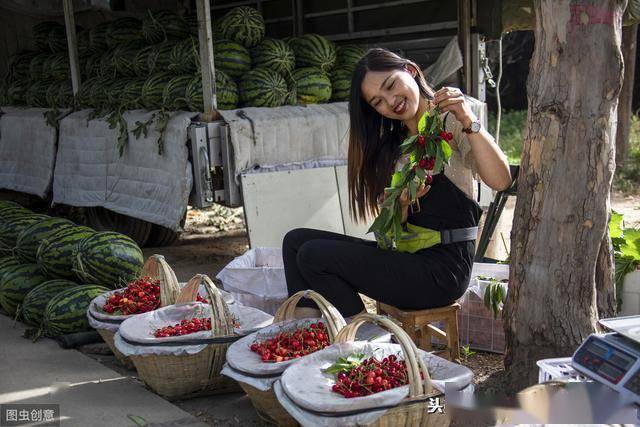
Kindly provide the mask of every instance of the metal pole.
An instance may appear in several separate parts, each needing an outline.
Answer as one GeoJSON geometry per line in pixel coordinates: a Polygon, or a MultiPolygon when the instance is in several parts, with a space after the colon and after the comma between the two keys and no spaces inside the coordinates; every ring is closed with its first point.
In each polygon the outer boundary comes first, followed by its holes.
{"type": "Polygon", "coordinates": [[[203,121],[212,121],[217,114],[215,111],[217,107],[215,80],[215,71],[213,59],[213,44],[210,5],[210,0],[196,0],[197,15],[198,23],[199,44],[204,106],[204,114],[203,121]]]}
{"type": "Polygon", "coordinates": [[[472,89],[471,60],[471,4],[470,0],[458,0],[458,40],[463,56],[463,74],[464,80],[463,85],[466,93],[471,95],[472,89]]]}
{"type": "Polygon", "coordinates": [[[78,55],[75,22],[73,10],[73,0],[63,0],[63,7],[64,11],[66,35],[68,48],[72,84],[72,88],[74,96],[78,93],[81,82],[81,78],[78,55]]]}

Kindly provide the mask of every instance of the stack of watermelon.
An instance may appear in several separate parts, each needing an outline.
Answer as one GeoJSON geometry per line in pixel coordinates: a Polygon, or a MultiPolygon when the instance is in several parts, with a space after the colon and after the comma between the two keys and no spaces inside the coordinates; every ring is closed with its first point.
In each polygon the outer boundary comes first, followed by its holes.
{"type": "MultiPolygon", "coordinates": [[[[96,109],[103,113],[137,108],[202,111],[204,107],[201,86],[199,44],[197,36],[197,21],[193,14],[183,17],[170,10],[149,10],[142,19],[125,17],[101,23],[91,29],[78,31],[78,44],[83,84],[74,102],[82,108],[96,109]]],[[[239,106],[275,107],[287,104],[306,104],[348,100],[352,68],[365,52],[358,46],[336,46],[326,38],[315,33],[279,40],[265,36],[265,22],[259,11],[247,6],[235,7],[213,21],[214,57],[217,106],[221,109],[233,109],[239,106]]],[[[21,52],[10,58],[10,76],[0,86],[0,105],[24,105],[55,108],[74,106],[64,26],[56,22],[42,22],[33,28],[36,50],[21,52]]]]}
{"type": "Polygon", "coordinates": [[[13,202],[0,201],[0,306],[6,314],[20,319],[29,325],[39,329],[46,335],[53,336],[82,331],[90,329],[86,317],[86,311],[91,300],[110,289],[119,287],[140,273],[143,264],[142,251],[129,237],[113,232],[97,232],[87,227],[79,226],[68,220],[35,213],[13,202]]]}

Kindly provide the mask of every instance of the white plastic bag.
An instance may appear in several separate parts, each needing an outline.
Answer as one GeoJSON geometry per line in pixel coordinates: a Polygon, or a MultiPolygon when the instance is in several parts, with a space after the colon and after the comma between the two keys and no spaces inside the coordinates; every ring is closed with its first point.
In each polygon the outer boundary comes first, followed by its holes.
{"type": "MultiPolygon", "coordinates": [[[[101,308],[105,305],[108,299],[116,292],[123,292],[125,288],[121,288],[119,289],[113,290],[100,295],[92,300],[87,310],[87,318],[90,326],[96,329],[101,329],[108,330],[112,332],[117,332],[122,322],[134,315],[117,315],[105,313],[101,308]]],[[[234,297],[228,292],[220,290],[221,293],[225,302],[229,305],[234,303],[234,297]]],[[[199,287],[199,295],[204,298],[207,298],[207,293],[204,287],[199,287]]],[[[187,283],[180,283],[180,287],[184,287],[187,283]]]]}
{"type": "Polygon", "coordinates": [[[237,301],[248,306],[255,307],[273,315],[277,309],[288,297],[281,248],[274,248],[262,247],[250,250],[236,258],[220,271],[216,277],[221,281],[225,289],[233,294],[237,301]]]}
{"type": "MultiPolygon", "coordinates": [[[[139,355],[167,355],[194,354],[203,350],[209,343],[202,340],[212,339],[211,331],[202,331],[182,336],[156,338],[153,334],[153,330],[179,323],[182,319],[196,317],[210,317],[211,305],[195,302],[165,307],[154,311],[137,315],[123,321],[114,339],[116,348],[126,356],[139,355]]],[[[246,307],[239,304],[233,304],[229,306],[230,314],[241,323],[234,329],[235,334],[239,337],[268,325],[273,321],[273,317],[252,307],[246,307]]],[[[235,340],[236,337],[228,338],[222,336],[221,340],[235,340]]]]}
{"type": "MultiPolygon", "coordinates": [[[[337,362],[339,357],[346,357],[355,353],[363,353],[368,357],[374,356],[379,360],[392,354],[397,355],[399,360],[403,359],[401,346],[397,344],[371,343],[357,341],[336,344],[306,357],[289,367],[282,375],[281,382],[285,394],[297,405],[306,410],[333,413],[349,412],[355,410],[372,409],[383,406],[396,405],[408,395],[409,389],[408,385],[403,386],[370,395],[362,398],[348,399],[339,394],[332,391],[332,386],[335,382],[335,375],[323,371],[337,362]]],[[[425,362],[430,375],[433,387],[444,393],[446,383],[459,390],[467,386],[473,380],[473,373],[467,368],[421,350],[417,351],[425,362]]]]}

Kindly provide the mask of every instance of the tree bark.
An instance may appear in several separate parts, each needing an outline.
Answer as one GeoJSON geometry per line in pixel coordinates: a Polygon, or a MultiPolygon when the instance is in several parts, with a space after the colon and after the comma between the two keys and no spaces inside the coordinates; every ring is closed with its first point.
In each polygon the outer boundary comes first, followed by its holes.
{"type": "Polygon", "coordinates": [[[569,356],[588,335],[595,331],[598,315],[596,291],[596,265],[608,223],[609,197],[615,164],[614,157],[616,108],[622,84],[621,26],[626,0],[534,0],[536,17],[535,44],[527,86],[529,105],[527,126],[525,132],[512,234],[510,286],[505,311],[506,352],[505,363],[512,391],[537,383],[537,360],[552,357],[569,356]]]}
{"type": "Polygon", "coordinates": [[[632,108],[632,102],[634,83],[636,52],[636,45],[638,25],[634,24],[623,28],[622,35],[622,49],[624,64],[624,77],[622,89],[619,99],[617,128],[616,139],[616,164],[620,165],[624,163],[628,156],[629,139],[631,123],[632,108]]]}
{"type": "Polygon", "coordinates": [[[610,318],[615,316],[617,309],[615,278],[615,267],[613,250],[611,240],[607,229],[600,245],[596,267],[596,274],[595,278],[597,299],[598,318],[610,318]]]}

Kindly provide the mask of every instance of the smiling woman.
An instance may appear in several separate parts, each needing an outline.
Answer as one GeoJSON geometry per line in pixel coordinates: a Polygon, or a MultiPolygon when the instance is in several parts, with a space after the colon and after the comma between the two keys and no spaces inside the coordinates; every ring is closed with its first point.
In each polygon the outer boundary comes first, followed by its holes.
{"type": "MultiPolygon", "coordinates": [[[[371,49],[359,62],[353,72],[349,104],[350,122],[350,136],[348,156],[348,183],[351,215],[356,219],[366,221],[379,213],[393,174],[409,163],[411,167],[423,169],[430,178],[415,193],[420,207],[413,209],[406,188],[399,197],[403,231],[402,242],[388,250],[372,242],[320,230],[296,229],[286,234],[283,244],[283,257],[289,295],[305,289],[313,289],[323,295],[347,317],[365,309],[358,293],[402,309],[424,309],[448,305],[464,294],[469,282],[475,249],[475,242],[481,210],[473,198],[473,177],[477,172],[487,185],[499,190],[506,188],[511,182],[508,164],[505,156],[472,112],[460,90],[453,88],[442,88],[436,92],[428,86],[417,64],[384,49],[371,49]],[[402,155],[401,146],[404,139],[418,133],[420,119],[426,114],[434,116],[439,110],[447,142],[424,135],[420,137],[424,144],[449,143],[451,150],[450,163],[438,174],[431,160],[419,161],[402,155]]],[[[316,315],[308,305],[299,309],[299,316],[316,315]]]]}

